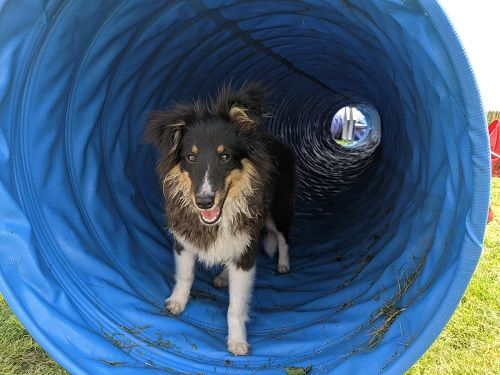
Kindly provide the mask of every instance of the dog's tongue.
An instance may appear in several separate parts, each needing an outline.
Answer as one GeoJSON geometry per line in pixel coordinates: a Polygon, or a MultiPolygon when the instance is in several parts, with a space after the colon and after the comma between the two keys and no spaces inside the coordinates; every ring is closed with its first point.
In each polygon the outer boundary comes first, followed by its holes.
{"type": "Polygon", "coordinates": [[[220,209],[221,208],[217,207],[209,210],[202,210],[200,211],[202,216],[205,221],[210,222],[216,220],[220,213],[220,209]]]}

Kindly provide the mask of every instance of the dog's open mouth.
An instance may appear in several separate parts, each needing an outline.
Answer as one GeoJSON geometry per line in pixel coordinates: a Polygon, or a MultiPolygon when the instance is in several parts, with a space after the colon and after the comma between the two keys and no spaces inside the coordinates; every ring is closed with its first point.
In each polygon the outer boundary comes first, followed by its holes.
{"type": "Polygon", "coordinates": [[[221,207],[215,207],[208,210],[201,209],[199,210],[200,214],[200,217],[203,223],[208,224],[215,224],[220,218],[222,211],[221,207]]]}

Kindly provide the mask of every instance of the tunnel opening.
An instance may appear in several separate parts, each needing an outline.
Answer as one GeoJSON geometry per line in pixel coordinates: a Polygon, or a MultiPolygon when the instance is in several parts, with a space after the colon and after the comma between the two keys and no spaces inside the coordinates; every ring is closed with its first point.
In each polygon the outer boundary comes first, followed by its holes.
{"type": "MultiPolygon", "coordinates": [[[[10,110],[0,107],[0,114],[10,113],[8,147],[16,152],[9,164],[21,213],[11,232],[17,234],[26,221],[25,247],[15,237],[12,242],[25,259],[35,259],[11,280],[28,279],[30,304],[18,303],[27,292],[7,280],[15,268],[3,267],[4,294],[30,332],[69,370],[105,371],[115,363],[124,371],[171,370],[175,372],[235,372],[275,371],[286,366],[314,366],[316,373],[358,372],[363,369],[404,371],[430,344],[452,312],[472,272],[475,261],[464,262],[465,251],[478,257],[487,204],[486,182],[478,170],[478,160],[490,160],[478,145],[482,139],[480,102],[466,60],[442,11],[434,2],[330,2],[260,1],[211,3],[196,0],[172,2],[49,2],[43,11],[28,3],[15,31],[24,46],[17,58],[10,110]],[[199,269],[186,312],[175,318],[164,314],[163,302],[173,285],[172,241],[163,216],[161,190],[154,170],[158,155],[154,149],[141,143],[145,120],[151,110],[165,109],[172,102],[210,94],[229,81],[237,86],[247,80],[259,80],[273,89],[272,112],[266,130],[291,145],[297,153],[299,182],[290,253],[292,272],[284,276],[276,275],[274,262],[261,255],[248,328],[252,356],[234,358],[225,351],[227,292],[214,289],[211,281],[217,270],[199,269]],[[336,144],[329,125],[338,109],[356,105],[374,125],[371,132],[355,148],[336,144]],[[53,317],[35,311],[52,311],[62,305],[53,317]]],[[[6,14],[19,14],[6,5],[6,14]]]]}
{"type": "Polygon", "coordinates": [[[330,127],[332,136],[336,143],[344,147],[353,148],[362,146],[366,143],[370,136],[380,138],[380,118],[376,110],[372,107],[361,106],[353,104],[339,109],[335,114],[331,120],[330,127]]]}

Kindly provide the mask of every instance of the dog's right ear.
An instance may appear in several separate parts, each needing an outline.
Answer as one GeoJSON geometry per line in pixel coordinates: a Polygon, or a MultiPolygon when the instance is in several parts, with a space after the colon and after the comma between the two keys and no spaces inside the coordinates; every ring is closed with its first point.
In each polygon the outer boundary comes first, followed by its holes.
{"type": "Polygon", "coordinates": [[[243,83],[239,90],[235,91],[230,84],[221,88],[216,101],[212,103],[212,111],[218,115],[228,119],[240,126],[243,130],[254,129],[260,126],[266,114],[265,98],[269,95],[269,91],[262,83],[255,81],[243,83]]]}
{"type": "Polygon", "coordinates": [[[160,150],[163,155],[168,155],[169,157],[176,156],[179,148],[182,135],[186,127],[202,117],[203,113],[201,103],[195,102],[187,104],[183,103],[176,104],[166,111],[154,111],[150,113],[146,127],[144,137],[145,142],[156,145],[160,150]]]}

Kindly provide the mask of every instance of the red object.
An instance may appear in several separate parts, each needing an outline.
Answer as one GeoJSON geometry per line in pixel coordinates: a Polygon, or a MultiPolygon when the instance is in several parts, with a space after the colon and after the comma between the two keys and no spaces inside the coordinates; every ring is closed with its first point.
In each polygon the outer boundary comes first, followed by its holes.
{"type": "Polygon", "coordinates": [[[492,221],[493,221],[494,217],[494,214],[490,206],[488,212],[488,217],[487,221],[488,223],[492,221]]]}
{"type": "MultiPolygon", "coordinates": [[[[491,154],[492,172],[492,177],[500,177],[500,120],[495,120],[488,126],[488,130],[490,139],[491,154]]],[[[488,212],[488,223],[492,221],[494,217],[494,214],[490,206],[488,212]]]]}
{"type": "Polygon", "coordinates": [[[492,176],[496,177],[500,177],[500,120],[494,120],[488,127],[489,134],[490,140],[491,152],[492,172],[492,176]]]}

